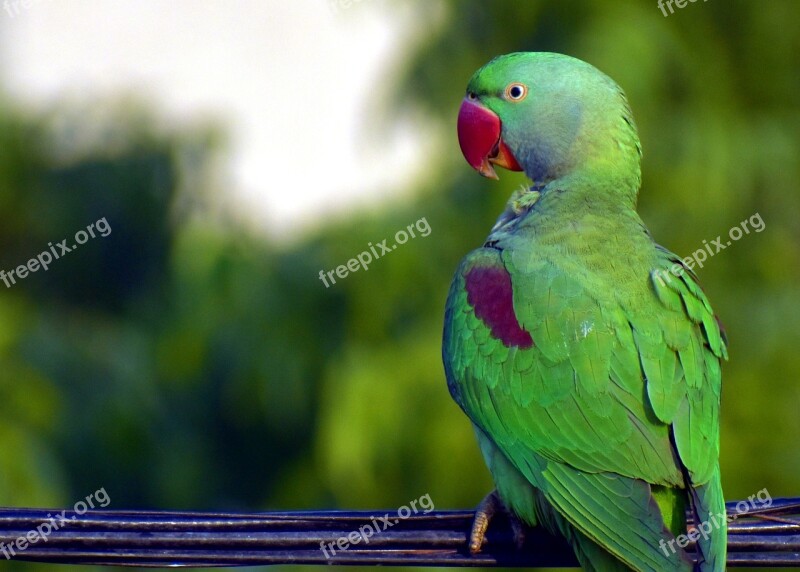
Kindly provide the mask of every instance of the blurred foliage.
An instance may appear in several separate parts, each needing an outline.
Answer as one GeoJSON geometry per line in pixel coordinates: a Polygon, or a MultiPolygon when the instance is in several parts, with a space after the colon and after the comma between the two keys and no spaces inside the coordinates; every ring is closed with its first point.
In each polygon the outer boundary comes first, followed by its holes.
{"type": "MultiPolygon", "coordinates": [[[[162,128],[154,112],[133,104],[93,102],[84,109],[58,108],[36,116],[6,97],[0,101],[0,269],[9,270],[105,216],[112,230],[9,288],[0,285],[0,504],[14,506],[68,506],[104,486],[114,508],[227,509],[235,510],[398,507],[429,493],[438,509],[474,506],[491,486],[468,423],[448,395],[440,362],[441,317],[448,284],[459,259],[483,240],[509,193],[523,180],[504,172],[499,184],[479,178],[462,161],[454,135],[456,111],[469,75],[496,54],[524,50],[564,52],[593,63],[626,89],[639,126],[645,154],[640,210],[658,242],[685,256],[757,212],[767,225],[707,261],[698,275],[729,332],[731,359],[724,370],[722,467],[726,496],[740,499],[766,487],[774,497],[800,495],[800,354],[800,223],[800,72],[800,4],[792,0],[693,3],[665,18],[654,1],[596,1],[448,0],[414,4],[418,29],[396,53],[392,97],[378,112],[382,121],[412,113],[442,132],[445,144],[412,195],[331,223],[290,244],[273,243],[214,209],[223,190],[210,183],[224,147],[217,127],[162,128]],[[318,278],[319,270],[330,270],[424,216],[433,230],[327,289],[318,278]]],[[[411,3],[394,0],[379,8],[404,13],[411,3]]],[[[40,569],[35,565],[13,564],[17,570],[40,569]]]]}

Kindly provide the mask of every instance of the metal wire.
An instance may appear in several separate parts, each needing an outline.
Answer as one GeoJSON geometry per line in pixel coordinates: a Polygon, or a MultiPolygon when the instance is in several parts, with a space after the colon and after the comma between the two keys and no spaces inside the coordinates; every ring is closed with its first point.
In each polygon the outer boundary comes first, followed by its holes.
{"type": "MultiPolygon", "coordinates": [[[[440,511],[400,518],[395,511],[359,512],[328,511],[242,514],[151,511],[89,511],[81,515],[70,511],[18,508],[0,508],[0,557],[48,563],[152,567],[162,566],[179,567],[251,566],[273,564],[324,564],[347,565],[574,567],[578,565],[567,543],[537,528],[528,532],[524,549],[517,549],[509,523],[501,516],[492,521],[483,552],[472,556],[467,549],[467,539],[474,514],[470,511],[440,511]],[[367,525],[374,531],[369,536],[367,525]]],[[[738,515],[735,502],[727,504],[730,523],[728,565],[757,567],[800,566],[800,499],[775,499],[770,506],[738,515]]]]}

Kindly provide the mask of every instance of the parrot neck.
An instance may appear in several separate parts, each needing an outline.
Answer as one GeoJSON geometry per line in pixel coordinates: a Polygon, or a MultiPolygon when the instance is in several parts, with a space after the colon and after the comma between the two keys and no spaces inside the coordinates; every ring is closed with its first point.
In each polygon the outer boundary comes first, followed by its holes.
{"type": "Polygon", "coordinates": [[[520,231],[527,232],[532,228],[535,234],[552,234],[556,236],[572,232],[567,226],[581,220],[604,220],[604,231],[622,235],[627,232],[636,232],[644,226],[636,210],[636,199],[638,194],[639,182],[637,177],[599,177],[594,173],[576,172],[551,181],[546,184],[534,183],[531,187],[515,191],[510,197],[505,209],[494,225],[491,235],[494,239],[520,231]],[[617,230],[607,230],[613,226],[617,230]]]}
{"type": "Polygon", "coordinates": [[[567,189],[584,195],[577,199],[591,201],[595,198],[607,199],[635,208],[641,180],[641,164],[642,150],[630,110],[624,95],[619,91],[607,105],[591,113],[578,105],[571,117],[574,122],[542,127],[532,144],[529,134],[519,140],[512,140],[515,149],[520,149],[520,163],[528,176],[536,183],[544,185],[549,189],[567,189]],[[606,193],[609,197],[597,197],[606,193]]]}
{"type": "Polygon", "coordinates": [[[540,185],[543,205],[558,204],[562,208],[578,211],[597,210],[608,211],[631,210],[635,212],[641,180],[640,172],[637,161],[635,169],[619,169],[612,165],[587,163],[579,169],[540,185]]]}

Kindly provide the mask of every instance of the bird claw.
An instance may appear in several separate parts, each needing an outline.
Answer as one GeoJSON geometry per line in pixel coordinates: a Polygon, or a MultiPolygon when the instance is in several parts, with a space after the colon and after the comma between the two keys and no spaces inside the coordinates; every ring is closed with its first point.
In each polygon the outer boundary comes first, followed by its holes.
{"type": "Polygon", "coordinates": [[[515,546],[519,549],[522,549],[526,541],[527,527],[519,518],[508,510],[500,499],[496,490],[494,490],[483,499],[476,509],[469,539],[469,547],[470,553],[474,555],[479,553],[486,542],[486,534],[491,521],[498,512],[504,512],[508,517],[512,529],[515,546]]]}
{"type": "Polygon", "coordinates": [[[486,534],[490,521],[502,504],[495,490],[488,494],[480,503],[476,509],[469,540],[469,545],[470,553],[475,554],[479,553],[486,539],[486,534]]]}

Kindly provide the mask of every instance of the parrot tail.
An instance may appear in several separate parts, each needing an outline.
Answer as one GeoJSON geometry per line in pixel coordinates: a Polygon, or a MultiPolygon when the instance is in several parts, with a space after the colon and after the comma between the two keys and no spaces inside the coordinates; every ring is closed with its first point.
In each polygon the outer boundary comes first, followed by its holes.
{"type": "Polygon", "coordinates": [[[698,551],[697,569],[701,572],[723,572],[726,568],[727,536],[727,522],[725,504],[721,484],[719,467],[717,466],[710,480],[703,485],[692,488],[691,499],[695,522],[695,526],[699,535],[697,543],[698,551]]]}
{"type": "Polygon", "coordinates": [[[579,561],[583,570],[587,572],[631,572],[631,568],[626,565],[620,560],[578,531],[573,529],[574,533],[571,543],[575,554],[579,561]]]}

